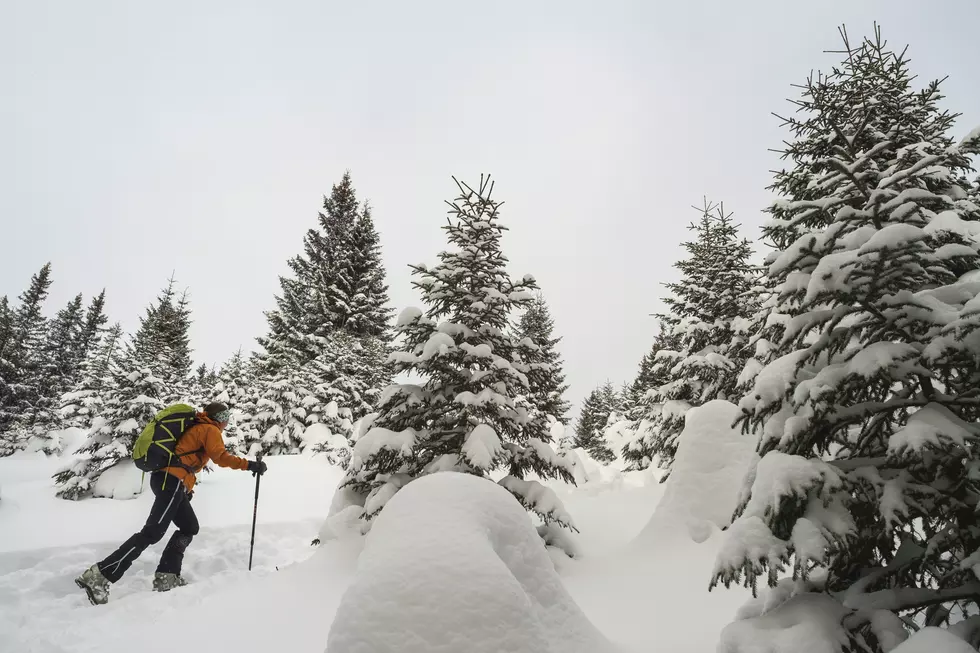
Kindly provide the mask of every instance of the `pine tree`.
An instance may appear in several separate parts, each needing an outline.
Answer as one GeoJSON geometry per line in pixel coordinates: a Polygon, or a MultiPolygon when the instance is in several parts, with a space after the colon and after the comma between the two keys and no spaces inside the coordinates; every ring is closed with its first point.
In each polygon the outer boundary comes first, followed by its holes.
{"type": "Polygon", "coordinates": [[[572,527],[571,520],[552,491],[538,482],[522,478],[528,473],[571,480],[571,465],[551,449],[548,424],[519,407],[517,399],[528,391],[528,364],[522,362],[531,350],[507,333],[511,311],[527,306],[537,285],[530,276],[516,282],[509,277],[500,241],[504,229],[488,176],[483,178],[477,190],[457,181],[460,194],[451,204],[445,229],[452,249],[441,253],[436,267],[413,266],[414,283],[429,310],[405,309],[397,321],[396,330],[403,339],[401,349],[393,354],[396,372],[420,376],[420,384],[397,383],[385,390],[378,415],[369,431],[356,442],[344,486],[365,494],[365,516],[370,520],[401,486],[422,475],[448,469],[486,476],[495,469],[504,468],[510,473],[500,481],[523,505],[551,523],[572,527]]]}
{"type": "Polygon", "coordinates": [[[78,294],[51,321],[40,347],[38,368],[34,371],[35,378],[32,384],[37,388],[37,399],[34,405],[19,417],[16,428],[20,433],[19,439],[25,442],[35,438],[41,442],[36,446],[49,454],[57,452],[59,448],[50,433],[63,428],[64,423],[59,410],[61,397],[77,383],[80,364],[77,353],[77,345],[83,326],[82,294],[78,294]]]}
{"type": "Polygon", "coordinates": [[[51,322],[45,340],[41,346],[41,366],[38,372],[41,395],[45,398],[55,398],[68,391],[77,380],[81,362],[78,357],[77,347],[82,335],[84,312],[82,306],[83,296],[79,292],[56,316],[51,322]]]}
{"type": "Polygon", "coordinates": [[[163,382],[165,390],[165,401],[178,400],[189,392],[188,379],[192,366],[189,330],[191,324],[188,293],[184,292],[178,297],[175,287],[176,281],[172,277],[155,303],[146,309],[146,314],[140,319],[140,327],[130,344],[127,356],[136,368],[145,367],[150,369],[154,376],[163,382]]]}
{"type": "Polygon", "coordinates": [[[976,604],[976,580],[970,570],[980,546],[980,526],[975,513],[980,489],[976,446],[980,405],[977,401],[978,359],[976,298],[978,205],[970,200],[968,155],[980,152],[980,129],[957,147],[947,135],[956,116],[939,109],[939,81],[914,91],[905,55],[888,51],[877,30],[875,37],[851,48],[844,33],[846,59],[829,74],[810,78],[796,102],[799,116],[784,120],[793,137],[784,153],[790,168],[777,173],[772,188],[779,196],[763,233],[778,249],[768,260],[767,286],[771,291],[754,349],[752,388],[741,401],[743,428],[758,434],[761,459],[747,486],[711,584],[741,582],[754,588],[760,575],[772,584],[787,565],[804,580],[815,568],[827,571],[826,590],[847,596],[844,623],[852,639],[849,650],[882,650],[867,620],[872,611],[888,610],[917,623],[963,620],[965,605],[976,604]]]}
{"type": "Polygon", "coordinates": [[[621,452],[622,457],[628,470],[643,470],[648,468],[653,461],[656,454],[653,444],[657,440],[653,430],[655,418],[659,416],[662,406],[657,390],[668,381],[669,367],[657,364],[660,351],[671,352],[674,348],[665,322],[660,321],[659,330],[649,351],[641,360],[636,377],[625,394],[624,405],[625,415],[629,422],[629,437],[621,452]]]}
{"type": "Polygon", "coordinates": [[[266,454],[276,455],[300,453],[306,445],[304,437],[308,423],[307,418],[309,402],[312,392],[308,385],[308,377],[299,370],[291,372],[286,368],[274,375],[262,378],[257,385],[257,398],[254,418],[251,422],[251,431],[248,442],[249,450],[254,450],[253,445],[257,442],[260,450],[266,454]]]}
{"type": "Polygon", "coordinates": [[[74,389],[61,397],[59,411],[65,427],[88,429],[92,428],[94,419],[101,414],[105,399],[114,389],[113,374],[122,346],[122,329],[120,323],[115,323],[99,339],[95,347],[90,350],[81,367],[81,379],[74,389]]]}
{"type": "Polygon", "coordinates": [[[282,291],[277,300],[277,310],[268,313],[269,334],[259,340],[265,351],[259,358],[257,384],[260,388],[246,439],[289,453],[306,447],[304,427],[331,408],[330,402],[337,402],[338,415],[348,410],[355,420],[369,410],[380,388],[388,383],[392,373],[387,363],[390,313],[379,241],[368,207],[359,205],[349,172],[324,200],[318,228],[309,230],[304,239],[304,253],[288,261],[294,275],[280,279],[282,291]]]}
{"type": "Polygon", "coordinates": [[[41,390],[37,385],[38,377],[37,373],[41,363],[41,348],[47,324],[42,314],[42,308],[52,282],[50,262],[32,277],[30,286],[19,298],[19,307],[11,312],[9,332],[4,347],[0,352],[0,456],[9,455],[25,444],[14,431],[16,422],[35,407],[41,395],[41,390]]]}
{"type": "Polygon", "coordinates": [[[80,499],[92,492],[99,477],[109,468],[121,462],[130,460],[136,438],[152,417],[164,407],[163,398],[166,391],[162,380],[154,376],[148,367],[133,367],[135,360],[129,359],[122,362],[116,375],[112,391],[105,402],[102,414],[78,453],[90,453],[90,458],[83,458],[58,472],[54,477],[59,488],[57,493],[59,497],[72,500],[80,499]]]}
{"type": "Polygon", "coordinates": [[[519,342],[527,338],[531,342],[527,343],[529,351],[525,362],[531,367],[528,373],[529,391],[526,397],[532,409],[545,416],[550,416],[555,420],[564,424],[568,423],[567,415],[570,405],[563,397],[568,388],[566,384],[562,358],[557,349],[561,337],[554,337],[554,323],[543,295],[536,294],[520,317],[514,329],[514,339],[519,342]]]}
{"type": "Polygon", "coordinates": [[[605,440],[605,431],[613,415],[620,407],[620,400],[612,383],[608,382],[594,389],[585,400],[576,427],[575,447],[584,449],[597,461],[607,463],[616,459],[616,455],[610,450],[605,440]]]}
{"type": "Polygon", "coordinates": [[[736,340],[736,321],[750,317],[754,309],[748,302],[752,285],[751,249],[747,240],[738,238],[738,228],[721,204],[712,204],[705,200],[700,220],[690,226],[696,237],[683,245],[690,256],[675,265],[683,273],[680,282],[665,285],[672,293],[664,300],[670,311],[660,317],[667,328],[666,337],[677,349],[660,349],[649,374],[666,380],[655,390],[650,402],[655,409],[649,416],[649,427],[645,433],[648,439],[639,448],[655,456],[659,466],[667,471],[662,480],[668,478],[688,410],[712,400],[732,398],[746,357],[743,350],[745,344],[736,340]]]}
{"type": "Polygon", "coordinates": [[[247,454],[248,443],[257,440],[252,431],[252,424],[256,414],[257,393],[255,389],[255,377],[254,366],[245,360],[241,347],[231,358],[223,364],[218,373],[218,378],[210,400],[223,402],[232,410],[233,418],[224,432],[226,448],[237,455],[247,454]]]}
{"type": "MultiPolygon", "coordinates": [[[[13,330],[14,312],[10,307],[7,295],[0,297],[0,354],[5,352],[8,341],[11,339],[13,330]]],[[[3,370],[0,370],[1,375],[3,370]]]]}
{"type": "Polygon", "coordinates": [[[304,238],[304,253],[288,261],[294,276],[280,279],[282,294],[276,298],[277,310],[267,313],[270,334],[258,340],[266,351],[265,365],[271,372],[288,365],[295,370],[321,354],[326,338],[335,329],[345,329],[355,336],[387,337],[389,313],[385,306],[388,300],[377,235],[368,208],[360,209],[349,171],[324,199],[323,210],[318,216],[319,228],[309,230],[304,238]]]}
{"type": "Polygon", "coordinates": [[[348,262],[350,286],[348,302],[349,312],[342,325],[343,329],[354,336],[377,338],[387,343],[391,340],[390,323],[392,310],[389,306],[388,287],[385,281],[385,271],[381,258],[380,236],[375,229],[369,206],[365,205],[363,210],[356,218],[350,232],[350,246],[351,256],[348,262]]]}
{"type": "Polygon", "coordinates": [[[80,330],[78,340],[75,347],[79,370],[87,359],[92,351],[98,347],[105,332],[105,326],[108,322],[108,317],[105,313],[105,290],[103,289],[100,294],[93,298],[86,311],[83,325],[80,330]]]}

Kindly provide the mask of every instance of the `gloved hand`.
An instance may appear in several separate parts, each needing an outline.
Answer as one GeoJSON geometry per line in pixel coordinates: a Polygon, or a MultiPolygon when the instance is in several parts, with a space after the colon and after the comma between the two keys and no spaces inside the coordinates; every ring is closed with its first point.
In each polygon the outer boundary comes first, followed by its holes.
{"type": "Polygon", "coordinates": [[[254,461],[249,461],[248,464],[247,470],[255,474],[260,475],[264,474],[267,470],[267,464],[263,461],[258,460],[254,461]]]}

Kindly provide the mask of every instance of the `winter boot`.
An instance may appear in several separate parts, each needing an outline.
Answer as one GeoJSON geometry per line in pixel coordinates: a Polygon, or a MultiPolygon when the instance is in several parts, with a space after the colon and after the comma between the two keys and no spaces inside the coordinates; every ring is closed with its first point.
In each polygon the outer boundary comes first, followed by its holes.
{"type": "Polygon", "coordinates": [[[153,582],[153,591],[165,592],[178,587],[184,586],[188,583],[182,577],[176,574],[156,572],[153,582]]]}
{"type": "Polygon", "coordinates": [[[93,565],[80,576],[74,579],[75,584],[86,592],[89,600],[93,605],[98,605],[107,604],[109,597],[109,582],[104,576],[97,565],[93,565]]]}

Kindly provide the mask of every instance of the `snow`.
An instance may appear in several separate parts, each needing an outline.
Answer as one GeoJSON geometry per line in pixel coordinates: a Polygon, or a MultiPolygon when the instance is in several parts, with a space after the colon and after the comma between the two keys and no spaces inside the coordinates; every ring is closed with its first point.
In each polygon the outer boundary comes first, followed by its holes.
{"type": "Polygon", "coordinates": [[[443,355],[455,348],[455,342],[451,336],[445,333],[439,332],[435,332],[430,337],[424,346],[420,360],[427,360],[437,356],[443,355]]]}
{"type": "Polygon", "coordinates": [[[474,468],[489,469],[502,452],[501,441],[492,427],[481,422],[467,436],[461,450],[462,455],[474,468]]]}
{"type": "Polygon", "coordinates": [[[944,443],[951,442],[962,447],[966,438],[976,434],[977,429],[969,425],[955,415],[947,408],[939,404],[931,403],[914,412],[903,427],[894,432],[889,438],[888,453],[893,456],[900,456],[910,453],[919,453],[928,446],[939,447],[944,443]]]}
{"type": "Polygon", "coordinates": [[[135,433],[142,430],[141,424],[134,419],[127,419],[119,424],[116,428],[116,431],[122,433],[135,433]]]}
{"type": "Polygon", "coordinates": [[[802,496],[812,487],[826,485],[830,487],[840,486],[842,481],[838,472],[830,465],[822,461],[784,453],[777,451],[769,451],[758,463],[755,470],[750,499],[744,511],[744,516],[761,518],[778,513],[785,497],[802,496]]]}
{"type": "Polygon", "coordinates": [[[893,649],[891,653],[976,653],[976,649],[969,645],[966,641],[943,629],[934,627],[924,627],[897,648],[893,649]]]}
{"type": "Polygon", "coordinates": [[[496,653],[503,650],[518,653],[600,653],[614,650],[567,593],[526,512],[508,493],[490,481],[465,474],[442,472],[415,480],[392,498],[373,526],[359,560],[355,580],[343,596],[327,638],[327,653],[456,653],[496,653]]]}
{"type": "Polygon", "coordinates": [[[396,322],[396,327],[404,327],[417,321],[423,314],[422,310],[416,307],[408,307],[403,309],[399,315],[396,322]]]}
{"type": "Polygon", "coordinates": [[[803,362],[808,354],[807,350],[797,350],[781,357],[766,365],[755,377],[755,382],[751,394],[741,399],[743,403],[749,402],[754,403],[758,401],[764,403],[769,403],[780,399],[785,395],[787,388],[791,386],[791,381],[795,378],[797,369],[803,362]]]}
{"type": "MultiPolygon", "coordinates": [[[[914,225],[905,223],[893,223],[885,226],[868,239],[859,250],[860,254],[865,254],[885,249],[896,249],[923,240],[925,235],[922,229],[914,225]]],[[[890,202],[896,202],[910,190],[902,192],[899,197],[890,202]]]]}
{"type": "Polygon", "coordinates": [[[657,507],[642,537],[656,538],[679,522],[685,526],[689,536],[696,542],[704,541],[713,530],[726,527],[730,524],[746,474],[757,457],[755,451],[756,437],[742,434],[740,428],[732,428],[732,424],[740,413],[738,407],[726,401],[715,400],[687,412],[671,473],[666,483],[663,498],[657,507]]]}
{"type": "MultiPolygon", "coordinates": [[[[147,629],[180,622],[182,638],[235,653],[323,653],[342,595],[362,578],[357,562],[365,542],[358,519],[365,499],[346,489],[337,491],[345,472],[319,456],[269,456],[259,499],[254,571],[246,571],[255,482],[250,474],[224,469],[200,475],[193,503],[203,528],[186,553],[184,571],[191,584],[167,595],[149,592],[150,581],[166,539],[146,552],[113,591],[109,605],[92,608],[70,580],[138,529],[146,518],[153,495],[146,491],[133,500],[89,499],[76,502],[55,498],[51,475],[72,458],[20,453],[0,461],[0,651],[46,653],[172,653],[173,639],[144,636],[147,629]],[[319,536],[321,545],[311,548],[311,539],[319,536]]],[[[647,653],[652,650],[692,653],[714,651],[721,632],[749,596],[743,589],[705,591],[724,536],[715,531],[699,545],[687,536],[649,530],[649,521],[668,484],[658,484],[658,471],[625,472],[615,467],[576,467],[576,475],[589,477],[580,488],[555,481],[529,483],[521,489],[553,492],[581,532],[570,535],[568,529],[541,529],[541,535],[577,556],[550,554],[551,576],[536,566],[516,574],[497,556],[498,579],[521,588],[519,578],[542,578],[555,592],[527,610],[546,611],[559,604],[586,616],[621,653],[647,653]]],[[[440,533],[406,529],[382,547],[414,565],[402,565],[397,574],[423,574],[411,568],[439,563],[442,549],[423,557],[410,545],[417,538],[439,541],[440,533]]],[[[489,534],[479,537],[470,530],[443,536],[445,543],[464,537],[478,548],[476,553],[450,552],[454,560],[489,561],[497,544],[489,534]]],[[[376,434],[369,417],[358,423],[358,440],[373,439],[390,444],[411,434],[376,434]]],[[[406,485],[373,522],[372,541],[390,506],[441,472],[406,485]]],[[[486,511],[469,510],[452,523],[487,522],[486,511]]],[[[522,525],[537,519],[518,509],[522,525]]],[[[466,576],[470,567],[445,573],[466,576]]],[[[488,482],[495,494],[514,500],[488,482]]],[[[504,557],[519,550],[502,550],[504,557]]],[[[462,622],[465,615],[449,615],[462,622]]]]}
{"type": "Polygon", "coordinates": [[[389,450],[404,456],[410,456],[416,439],[418,435],[411,428],[397,433],[386,428],[375,427],[370,430],[354,444],[350,466],[352,470],[359,470],[364,460],[373,456],[383,450],[389,450]]]}
{"type": "Polygon", "coordinates": [[[717,653],[839,653],[847,643],[847,636],[839,624],[848,611],[838,601],[826,594],[810,593],[800,593],[754,616],[738,620],[726,627],[722,633],[717,653]]]}
{"type": "Polygon", "coordinates": [[[132,460],[124,459],[123,461],[104,471],[97,480],[93,489],[93,497],[117,499],[132,499],[139,495],[143,489],[144,474],[136,467],[132,460]]]}

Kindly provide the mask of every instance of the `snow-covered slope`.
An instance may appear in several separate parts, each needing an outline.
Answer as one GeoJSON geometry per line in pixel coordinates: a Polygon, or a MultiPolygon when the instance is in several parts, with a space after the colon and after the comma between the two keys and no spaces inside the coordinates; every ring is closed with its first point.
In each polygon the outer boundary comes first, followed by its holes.
{"type": "MultiPolygon", "coordinates": [[[[151,578],[164,542],[148,550],[113,589],[110,604],[93,608],[72,582],[73,577],[141,526],[151,501],[146,491],[133,500],[89,499],[73,503],[55,498],[51,476],[66,460],[22,453],[0,461],[4,497],[0,504],[0,650],[34,653],[173,653],[172,639],[145,636],[179,622],[183,637],[206,648],[244,653],[323,653],[342,596],[357,577],[357,560],[365,540],[341,512],[322,527],[342,472],[318,456],[269,457],[270,470],[261,483],[254,571],[246,571],[254,482],[250,474],[222,469],[203,475],[193,501],[203,527],[185,556],[185,574],[192,584],[164,595],[150,592],[151,578]],[[319,548],[309,545],[318,532],[325,540],[319,548]]],[[[558,577],[568,594],[586,616],[622,653],[647,653],[651,650],[699,653],[714,650],[720,632],[744,600],[742,591],[705,591],[717,545],[714,538],[700,545],[666,545],[673,538],[657,538],[628,552],[627,546],[647,524],[665,488],[652,473],[616,473],[589,481],[584,488],[552,484],[582,531],[577,537],[581,559],[556,558],[558,577]]],[[[542,570],[513,573],[499,556],[502,577],[536,578],[542,570]]],[[[487,556],[490,539],[475,540],[487,556]]]]}

